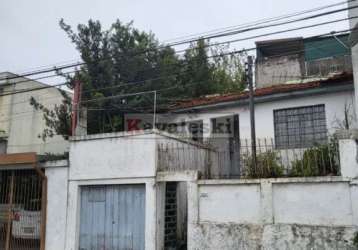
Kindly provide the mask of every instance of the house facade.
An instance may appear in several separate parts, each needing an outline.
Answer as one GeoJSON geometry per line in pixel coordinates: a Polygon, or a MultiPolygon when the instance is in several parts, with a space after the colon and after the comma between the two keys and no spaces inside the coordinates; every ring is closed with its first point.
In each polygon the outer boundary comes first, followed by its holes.
{"type": "Polygon", "coordinates": [[[42,132],[46,129],[46,123],[43,117],[42,111],[36,110],[30,103],[31,96],[50,109],[54,109],[55,105],[59,105],[63,102],[63,97],[59,91],[55,88],[47,88],[35,91],[12,94],[6,94],[13,92],[20,92],[32,88],[40,88],[48,86],[40,82],[21,77],[16,77],[16,75],[11,73],[0,73],[0,79],[11,78],[7,80],[0,81],[0,153],[12,153],[35,152],[41,155],[49,153],[54,154],[62,154],[68,150],[68,142],[62,136],[58,135],[48,138],[44,141],[41,137],[42,132]]]}
{"type": "MultiPolygon", "coordinates": [[[[42,206],[41,225],[46,225],[35,240],[42,242],[40,246],[50,250],[97,249],[140,249],[153,250],[176,249],[315,249],[353,249],[354,238],[358,231],[358,166],[355,156],[354,140],[338,139],[339,149],[337,155],[317,154],[307,165],[304,154],[310,147],[328,142],[330,135],[355,124],[353,72],[342,70],[333,70],[324,75],[306,78],[302,77],[259,87],[255,91],[256,136],[269,144],[262,153],[279,152],[281,159],[271,158],[271,162],[264,158],[262,168],[275,169],[266,177],[243,173],[241,168],[242,152],[244,147],[250,148],[250,119],[247,92],[210,96],[178,102],[169,112],[146,116],[142,114],[129,114],[126,119],[128,131],[104,134],[73,136],[70,140],[68,161],[48,162],[37,165],[45,170],[44,187],[41,198],[48,203],[42,206]],[[282,160],[284,151],[294,157],[298,148],[301,154],[298,158],[286,159],[297,171],[293,177],[282,160]],[[159,129],[145,129],[154,120],[159,129]],[[301,171],[311,167],[319,172],[301,171]],[[277,177],[276,168],[280,169],[277,177]]],[[[11,223],[7,223],[7,239],[12,239],[11,223]]],[[[247,150],[246,165],[250,166],[252,152],[247,150]]],[[[7,181],[15,178],[16,174],[6,174],[7,181]]],[[[10,158],[3,167],[8,170],[10,158]]],[[[29,167],[23,161],[20,167],[29,167]]],[[[1,237],[0,248],[5,241],[1,237]]],[[[8,202],[6,194],[3,203],[8,202]]]]}
{"type": "MultiPolygon", "coordinates": [[[[256,87],[254,95],[256,127],[256,138],[269,140],[278,148],[282,149],[311,147],[315,144],[324,142],[338,130],[352,128],[356,123],[354,89],[351,55],[347,34],[341,35],[306,39],[300,38],[285,39],[257,42],[256,87]]],[[[156,114],[156,127],[200,142],[211,142],[220,135],[221,139],[215,142],[221,144],[230,144],[230,140],[239,142],[250,140],[251,130],[248,91],[237,93],[231,93],[220,95],[205,96],[197,99],[178,101],[168,112],[156,114]]],[[[149,113],[147,118],[142,114],[129,114],[125,118],[126,129],[131,130],[143,129],[153,126],[153,117],[149,113]]]]}

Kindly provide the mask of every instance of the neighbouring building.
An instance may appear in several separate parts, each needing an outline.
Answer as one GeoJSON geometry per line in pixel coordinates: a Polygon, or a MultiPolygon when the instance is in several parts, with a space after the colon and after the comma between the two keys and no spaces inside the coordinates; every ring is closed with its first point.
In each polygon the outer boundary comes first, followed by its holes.
{"type": "Polygon", "coordinates": [[[342,72],[352,72],[352,67],[350,46],[348,40],[349,34],[334,35],[329,36],[306,38],[291,38],[256,42],[257,50],[256,77],[256,87],[259,88],[296,81],[308,79],[326,77],[331,74],[342,72]]]}
{"type": "Polygon", "coordinates": [[[43,141],[41,137],[42,132],[46,129],[46,123],[43,117],[42,111],[35,109],[30,103],[30,98],[33,97],[42,104],[51,110],[57,105],[62,104],[63,97],[57,88],[47,88],[35,91],[13,94],[9,94],[13,92],[19,92],[33,88],[41,88],[47,86],[46,84],[23,77],[18,77],[14,74],[5,72],[0,74],[0,79],[10,78],[7,80],[0,80],[0,153],[12,153],[35,152],[40,155],[49,154],[62,154],[68,150],[68,143],[61,135],[56,135],[43,141]]]}
{"type": "MultiPolygon", "coordinates": [[[[69,149],[69,142],[59,135],[55,135],[44,140],[40,137],[44,130],[48,128],[42,111],[35,108],[29,103],[32,97],[50,110],[54,110],[57,105],[62,105],[64,97],[59,90],[43,83],[6,72],[0,74],[0,249],[10,250],[17,249],[45,249],[46,220],[51,224],[51,218],[46,216],[47,207],[51,207],[52,197],[58,197],[54,193],[63,188],[63,186],[52,188],[61,178],[58,171],[55,179],[51,178],[52,169],[47,166],[68,167],[67,160],[51,165],[39,163],[50,157],[64,158],[69,149]]],[[[60,199],[54,202],[66,203],[65,200],[60,199]]]]}

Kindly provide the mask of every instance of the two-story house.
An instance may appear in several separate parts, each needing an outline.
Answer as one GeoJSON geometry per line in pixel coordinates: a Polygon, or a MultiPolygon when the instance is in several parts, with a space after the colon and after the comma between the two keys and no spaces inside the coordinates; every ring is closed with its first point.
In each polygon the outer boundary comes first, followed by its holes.
{"type": "Polygon", "coordinates": [[[58,135],[43,140],[40,135],[46,127],[46,123],[43,117],[43,113],[30,105],[30,98],[33,97],[48,108],[52,109],[56,106],[62,103],[63,97],[57,88],[45,88],[40,90],[25,92],[24,90],[40,88],[47,86],[46,84],[22,77],[18,77],[14,74],[6,72],[0,74],[0,79],[5,79],[0,81],[0,153],[14,153],[35,152],[41,156],[48,153],[55,154],[62,154],[67,151],[68,143],[62,136],[58,135]]]}

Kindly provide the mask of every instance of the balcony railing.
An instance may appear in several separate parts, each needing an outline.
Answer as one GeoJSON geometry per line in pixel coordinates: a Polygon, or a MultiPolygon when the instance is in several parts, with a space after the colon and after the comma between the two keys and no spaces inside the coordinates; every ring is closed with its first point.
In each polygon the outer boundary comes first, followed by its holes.
{"type": "Polygon", "coordinates": [[[309,77],[313,76],[324,77],[330,75],[328,74],[343,72],[351,72],[352,70],[352,60],[350,55],[341,55],[343,56],[339,56],[319,59],[305,62],[305,66],[306,70],[305,74],[309,77]]]}

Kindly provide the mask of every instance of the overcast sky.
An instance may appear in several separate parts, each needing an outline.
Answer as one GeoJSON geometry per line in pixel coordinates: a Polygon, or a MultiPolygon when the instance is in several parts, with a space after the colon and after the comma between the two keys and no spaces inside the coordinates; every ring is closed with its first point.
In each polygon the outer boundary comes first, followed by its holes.
{"type": "MultiPolygon", "coordinates": [[[[136,27],[146,31],[152,31],[161,41],[224,27],[236,25],[265,18],[273,17],[340,2],[340,0],[302,0],[298,1],[286,0],[191,0],[64,0],[57,1],[48,0],[0,0],[0,30],[1,34],[0,45],[0,71],[10,71],[16,73],[21,73],[31,70],[36,67],[68,62],[79,59],[79,54],[64,33],[58,26],[58,22],[62,17],[70,25],[75,26],[80,23],[84,23],[91,19],[100,20],[104,27],[109,27],[117,18],[126,23],[133,20],[136,27]]],[[[303,36],[309,36],[348,28],[348,21],[317,28],[257,39],[262,40],[282,37],[303,36]]],[[[256,34],[261,34],[276,30],[346,17],[347,13],[339,14],[289,26],[243,34],[231,38],[247,37],[256,34]]],[[[234,44],[231,46],[237,48],[250,47],[254,45],[254,40],[234,44]]],[[[336,8],[342,8],[346,5],[342,5],[336,8]]]]}

